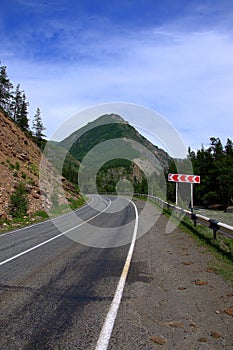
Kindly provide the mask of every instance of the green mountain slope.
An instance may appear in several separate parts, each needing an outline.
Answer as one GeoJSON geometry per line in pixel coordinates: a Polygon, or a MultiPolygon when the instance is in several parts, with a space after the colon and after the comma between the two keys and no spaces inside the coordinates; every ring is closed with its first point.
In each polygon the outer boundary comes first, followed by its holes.
{"type": "Polygon", "coordinates": [[[91,192],[96,181],[98,191],[115,191],[116,185],[120,179],[129,180],[134,185],[134,191],[147,191],[146,178],[154,176],[163,176],[163,172],[167,170],[170,159],[169,155],[163,150],[155,146],[144,137],[133,127],[118,115],[112,114],[102,116],[78,130],[59,143],[61,147],[66,148],[75,159],[82,164],[81,171],[85,177],[86,186],[91,192]]]}
{"type": "MultiPolygon", "coordinates": [[[[126,138],[125,142],[132,140],[146,147],[150,151],[155,154],[162,168],[167,168],[169,160],[171,159],[169,155],[163,150],[154,145],[138,132],[138,131],[119,116],[114,114],[102,116],[78,130],[73,133],[64,140],[60,142],[60,145],[66,149],[80,162],[82,161],[84,156],[94,147],[102,142],[118,138],[126,138]]],[[[138,155],[138,151],[134,145],[126,145],[135,151],[131,153],[136,157],[138,155]]]]}
{"type": "Polygon", "coordinates": [[[44,151],[44,154],[57,171],[60,174],[73,183],[78,183],[78,173],[80,164],[78,160],[72,156],[69,152],[57,142],[53,141],[48,141],[47,146],[44,151]]]}

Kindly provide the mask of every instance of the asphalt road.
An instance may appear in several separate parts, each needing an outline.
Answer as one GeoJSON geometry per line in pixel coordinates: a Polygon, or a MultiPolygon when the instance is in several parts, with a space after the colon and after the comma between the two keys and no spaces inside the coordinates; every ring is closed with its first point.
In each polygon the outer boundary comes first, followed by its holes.
{"type": "Polygon", "coordinates": [[[132,238],[135,226],[135,209],[132,203],[125,199],[116,202],[114,199],[93,197],[90,204],[78,210],[75,215],[68,214],[60,218],[6,234],[0,236],[0,253],[1,257],[0,266],[1,277],[0,292],[1,313],[0,318],[0,348],[5,350],[12,349],[95,349],[104,322],[112,302],[126,259],[130,245],[111,248],[124,233],[127,223],[128,236],[132,238]],[[108,245],[107,249],[100,246],[104,243],[105,231],[98,241],[98,232],[102,228],[111,232],[111,242],[107,236],[108,245]],[[87,237],[93,229],[96,235],[94,240],[87,237]],[[86,237],[86,244],[92,243],[92,247],[78,242],[86,237]],[[95,247],[97,240],[99,247],[95,247]]]}
{"type": "Polygon", "coordinates": [[[167,350],[233,350],[233,326],[232,322],[233,302],[233,294],[232,285],[214,272],[211,267],[219,263],[214,256],[178,227],[171,233],[165,233],[168,220],[156,207],[149,205],[145,210],[145,203],[137,200],[136,205],[124,198],[118,200],[106,197],[93,197],[90,204],[72,214],[66,215],[58,219],[0,236],[0,272],[1,276],[0,289],[0,350],[7,350],[40,350],[154,350],[158,349],[167,350]],[[147,233],[140,237],[141,232],[146,229],[147,233]],[[137,231],[139,236],[135,242],[137,231]],[[137,212],[139,217],[137,227],[137,212]]]}

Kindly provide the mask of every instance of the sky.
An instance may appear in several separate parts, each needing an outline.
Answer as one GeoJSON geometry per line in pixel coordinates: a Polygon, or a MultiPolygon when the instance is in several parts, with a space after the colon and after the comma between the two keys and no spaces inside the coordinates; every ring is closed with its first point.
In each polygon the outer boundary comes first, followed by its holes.
{"type": "MultiPolygon", "coordinates": [[[[117,0],[2,0],[0,10],[0,55],[1,65],[6,65],[9,78],[15,87],[19,82],[29,101],[29,119],[33,118],[37,107],[41,108],[41,115],[46,129],[45,133],[49,139],[58,134],[61,139],[68,135],[63,123],[76,115],[80,120],[80,127],[90,120],[81,117],[80,111],[84,110],[96,105],[122,102],[142,106],[159,114],[181,137],[186,147],[190,146],[192,150],[208,147],[210,136],[219,137],[225,145],[227,137],[233,140],[233,0],[117,0]],[[55,133],[59,126],[60,132],[55,133]],[[64,130],[64,135],[60,131],[64,130]]],[[[125,111],[122,116],[132,124],[138,126],[147,133],[156,133],[156,122],[149,112],[136,119],[125,111]]]]}

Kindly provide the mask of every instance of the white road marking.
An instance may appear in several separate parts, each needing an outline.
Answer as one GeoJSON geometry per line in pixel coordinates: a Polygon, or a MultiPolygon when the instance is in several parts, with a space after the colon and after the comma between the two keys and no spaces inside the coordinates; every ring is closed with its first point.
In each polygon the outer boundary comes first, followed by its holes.
{"type": "Polygon", "coordinates": [[[99,336],[95,350],[107,350],[111,335],[117,315],[120,304],[122,297],[125,284],[129,269],[134,249],[137,235],[138,225],[138,213],[136,205],[131,201],[130,202],[134,205],[135,211],[135,223],[133,235],[131,243],[125,263],[121,276],[116,289],[114,297],[107,315],[103,326],[99,336]]]}
{"type": "MultiPolygon", "coordinates": [[[[33,224],[17,229],[16,229],[12,231],[0,234],[0,238],[1,238],[10,234],[12,234],[23,230],[26,229],[40,225],[46,222],[54,222],[56,220],[60,219],[62,217],[70,214],[70,212],[67,213],[62,215],[51,219],[44,220],[40,222],[33,224]]],[[[94,199],[92,197],[92,200],[83,206],[73,211],[76,212],[84,208],[92,203],[93,203],[94,199]]]]}
{"type": "Polygon", "coordinates": [[[109,199],[108,198],[109,203],[107,207],[103,210],[97,214],[85,221],[84,221],[76,226],[71,228],[64,232],[60,233],[60,234],[49,239],[41,243],[26,250],[7,259],[1,262],[0,261],[0,266],[5,264],[13,260],[30,252],[52,241],[60,237],[77,228],[90,221],[98,216],[104,212],[109,208],[111,204],[111,200],[109,199]]]}

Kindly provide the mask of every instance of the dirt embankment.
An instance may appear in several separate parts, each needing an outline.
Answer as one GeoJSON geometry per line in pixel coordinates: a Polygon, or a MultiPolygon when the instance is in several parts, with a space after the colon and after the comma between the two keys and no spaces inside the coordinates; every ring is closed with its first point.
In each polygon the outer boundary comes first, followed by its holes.
{"type": "MultiPolygon", "coordinates": [[[[17,187],[18,183],[22,181],[25,185],[27,191],[28,203],[28,214],[32,215],[36,212],[45,209],[44,204],[49,210],[52,206],[51,195],[58,182],[62,181],[64,190],[66,191],[68,197],[77,197],[77,193],[72,186],[63,178],[58,174],[56,174],[52,166],[47,161],[46,172],[46,192],[40,189],[39,182],[40,164],[42,156],[42,152],[38,147],[11,119],[0,113],[0,198],[0,218],[9,218],[9,207],[10,197],[17,187]]],[[[63,196],[58,194],[58,198],[59,204],[63,204],[64,200],[63,196]]]]}

